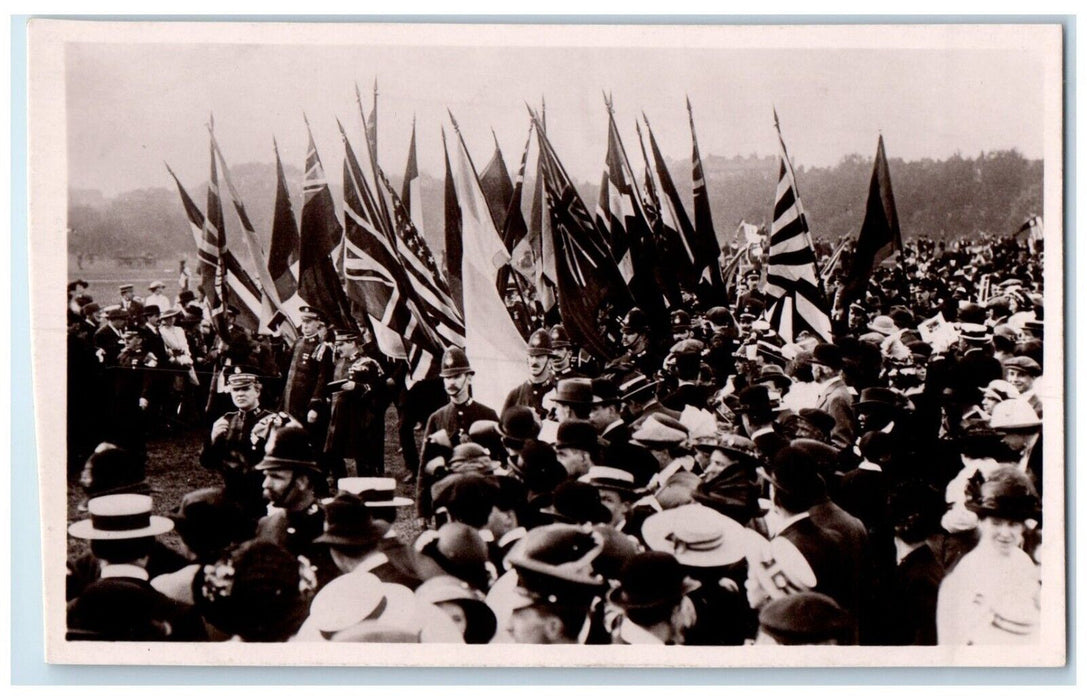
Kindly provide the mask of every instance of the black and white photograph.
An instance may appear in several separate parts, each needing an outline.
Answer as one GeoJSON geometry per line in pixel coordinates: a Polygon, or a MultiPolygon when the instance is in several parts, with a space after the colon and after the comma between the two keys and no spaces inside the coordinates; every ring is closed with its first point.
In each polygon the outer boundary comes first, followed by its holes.
{"type": "Polygon", "coordinates": [[[1063,49],[1061,24],[772,25],[444,24],[32,20],[29,25],[30,288],[47,661],[66,664],[311,665],[362,666],[1060,666],[1066,662],[1063,49]]]}

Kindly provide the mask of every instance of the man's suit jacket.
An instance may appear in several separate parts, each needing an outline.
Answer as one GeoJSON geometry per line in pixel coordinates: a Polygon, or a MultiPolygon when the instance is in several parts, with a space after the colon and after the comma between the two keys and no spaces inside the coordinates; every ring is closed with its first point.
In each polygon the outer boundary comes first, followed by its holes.
{"type": "Polygon", "coordinates": [[[857,430],[857,425],[853,405],[853,397],[844,381],[839,377],[835,377],[821,392],[817,408],[829,413],[835,420],[835,425],[831,433],[831,442],[837,449],[842,450],[851,448],[854,442],[857,430]]]}

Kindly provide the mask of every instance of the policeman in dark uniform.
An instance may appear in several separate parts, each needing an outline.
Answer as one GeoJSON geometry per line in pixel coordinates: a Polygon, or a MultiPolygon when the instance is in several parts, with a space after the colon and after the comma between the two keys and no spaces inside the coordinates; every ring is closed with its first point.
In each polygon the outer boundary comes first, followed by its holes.
{"type": "Polygon", "coordinates": [[[274,509],[258,522],[256,538],[274,542],[294,555],[305,556],[317,569],[318,586],[322,586],[339,573],[328,552],[327,548],[313,541],[324,532],[325,514],[319,496],[325,489],[325,476],[319,466],[305,430],[299,426],[287,425],[271,431],[264,458],[254,467],[263,477],[262,490],[265,498],[274,509]]]}
{"type": "Polygon", "coordinates": [[[313,432],[321,417],[319,411],[322,406],[322,393],[332,377],[334,367],[333,352],[320,336],[319,332],[323,319],[319,310],[305,305],[301,310],[301,326],[302,336],[295,342],[283,397],[284,410],[313,432]]]}
{"type": "Polygon", "coordinates": [[[494,409],[474,401],[471,395],[471,379],[474,373],[463,350],[454,346],[445,351],[441,363],[440,376],[450,402],[437,410],[428,418],[424,431],[424,443],[418,472],[416,501],[420,517],[430,517],[430,480],[426,472],[425,465],[436,457],[449,456],[456,445],[470,441],[468,430],[474,422],[481,420],[498,421],[499,417],[494,409]]]}
{"type": "Polygon", "coordinates": [[[623,319],[621,324],[622,342],[625,353],[617,359],[612,361],[608,366],[631,365],[647,376],[653,376],[661,368],[662,360],[653,350],[649,335],[649,327],[648,318],[643,310],[633,306],[623,319]]]}
{"type": "Polygon", "coordinates": [[[225,413],[213,423],[209,438],[201,455],[201,464],[206,468],[221,475],[223,479],[226,497],[240,504],[246,513],[255,518],[260,516],[264,510],[261,494],[262,475],[252,468],[263,458],[264,440],[254,438],[254,426],[273,413],[260,407],[261,384],[256,374],[246,368],[235,366],[228,378],[231,398],[237,410],[225,413]]]}
{"type": "Polygon", "coordinates": [[[544,329],[538,329],[531,334],[528,341],[527,359],[530,379],[511,390],[503,405],[502,413],[514,406],[520,405],[532,408],[542,420],[546,415],[542,401],[544,396],[555,387],[555,381],[551,368],[551,357],[553,350],[549,332],[544,329]]]}
{"type": "Polygon", "coordinates": [[[555,382],[564,379],[584,377],[584,373],[580,372],[577,366],[577,349],[571,342],[565,328],[562,324],[556,324],[551,328],[549,333],[552,350],[551,359],[551,368],[555,382]]]}
{"type": "Polygon", "coordinates": [[[337,357],[333,373],[333,380],[327,387],[329,407],[329,426],[323,449],[333,478],[347,476],[345,458],[353,459],[358,476],[384,476],[384,414],[391,398],[384,372],[376,360],[362,353],[357,332],[339,329],[335,334],[336,351],[337,357]]]}

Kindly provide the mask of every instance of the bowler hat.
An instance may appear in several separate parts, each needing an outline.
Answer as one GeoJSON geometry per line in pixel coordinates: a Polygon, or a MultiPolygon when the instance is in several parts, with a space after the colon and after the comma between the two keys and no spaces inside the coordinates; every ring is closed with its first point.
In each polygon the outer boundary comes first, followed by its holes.
{"type": "Polygon", "coordinates": [[[572,419],[561,422],[557,430],[555,449],[571,448],[583,450],[593,453],[597,449],[599,442],[595,427],[589,421],[580,419],[572,419]]]}
{"type": "Polygon", "coordinates": [[[774,457],[772,470],[768,476],[771,482],[778,491],[789,496],[791,502],[801,510],[805,510],[821,501],[826,496],[826,485],[819,473],[819,467],[815,459],[805,450],[792,444],[781,449],[774,457]]]}
{"type": "Polygon", "coordinates": [[[80,309],[84,317],[89,317],[93,314],[99,312],[101,309],[100,305],[96,302],[89,302],[80,309]]]}
{"type": "Polygon", "coordinates": [[[196,299],[195,293],[191,290],[186,289],[179,292],[178,296],[178,300],[179,304],[183,306],[196,299]]]}
{"type": "Polygon", "coordinates": [[[522,447],[525,441],[539,437],[541,426],[535,412],[530,406],[516,405],[508,408],[503,412],[497,430],[504,442],[516,448],[522,447]]]}
{"type": "Polygon", "coordinates": [[[158,316],[162,312],[158,305],[153,304],[149,304],[144,306],[142,312],[144,317],[158,316]]]}
{"type": "Polygon", "coordinates": [[[814,408],[801,408],[798,412],[799,416],[813,425],[818,430],[828,437],[836,425],[836,419],[830,414],[822,409],[814,408]]]}
{"type": "Polygon", "coordinates": [[[272,431],[266,444],[265,457],[253,467],[256,471],[263,471],[273,469],[282,469],[303,470],[319,474],[323,471],[318,467],[314,451],[309,441],[309,437],[304,428],[293,425],[285,425],[272,431]]]}
{"type": "Polygon", "coordinates": [[[325,504],[325,515],[324,532],[314,539],[314,543],[334,546],[371,547],[380,542],[389,528],[374,521],[371,512],[359,497],[347,492],[342,492],[325,504]]]}
{"type": "Polygon", "coordinates": [[[680,562],[671,553],[656,551],[637,554],[627,562],[620,573],[619,584],[609,595],[609,600],[625,610],[637,609],[642,610],[674,606],[685,596],[699,588],[699,584],[686,576],[680,562]]]}
{"type": "Polygon", "coordinates": [[[467,356],[462,349],[454,346],[447,349],[443,355],[441,362],[440,377],[445,378],[454,377],[467,373],[474,374],[474,370],[470,366],[467,356]]]}
{"type": "Polygon", "coordinates": [[[820,364],[835,370],[841,369],[843,362],[843,357],[841,349],[836,345],[829,343],[820,343],[813,348],[812,353],[812,362],[820,364]]]}
{"type": "Polygon", "coordinates": [[[128,314],[124,309],[119,306],[108,307],[106,311],[106,316],[108,320],[123,320],[128,318],[128,314]]]}
{"type": "Polygon", "coordinates": [[[892,389],[881,387],[865,387],[861,392],[855,405],[856,410],[861,411],[878,408],[898,409],[901,405],[901,398],[899,394],[892,389]]]}
{"type": "Polygon", "coordinates": [[[619,389],[613,380],[606,378],[591,379],[592,397],[592,405],[611,405],[620,403],[619,389]]]}
{"type": "Polygon", "coordinates": [[[83,483],[86,494],[91,497],[101,496],[121,492],[146,492],[148,487],[145,481],[146,476],[144,463],[127,450],[107,442],[99,444],[85,462],[84,467],[86,478],[83,483]]]}
{"type": "Polygon", "coordinates": [[[760,420],[767,420],[773,417],[773,409],[770,399],[768,387],[762,383],[742,388],[737,397],[737,404],[734,412],[738,414],[750,414],[760,420]]]}
{"type": "Polygon", "coordinates": [[[196,490],[185,494],[175,510],[170,516],[174,523],[175,529],[188,548],[202,558],[217,555],[232,544],[244,541],[252,534],[252,526],[240,504],[232,499],[226,498],[223,489],[218,486],[196,490]]]}
{"type": "Polygon", "coordinates": [[[798,645],[822,643],[833,641],[846,643],[851,624],[849,615],[829,596],[813,592],[802,592],[769,602],[759,613],[759,628],[781,645],[798,645]]]}
{"type": "Polygon", "coordinates": [[[536,440],[529,440],[521,452],[521,477],[527,490],[534,493],[550,493],[568,477],[568,473],[557,458],[555,448],[548,443],[536,440]]]}
{"type": "Polygon", "coordinates": [[[552,516],[558,521],[575,524],[590,523],[608,523],[612,517],[611,511],[601,502],[599,491],[592,485],[579,481],[565,481],[554,490],[551,506],[541,510],[541,513],[552,516]]]}
{"type": "Polygon", "coordinates": [[[558,404],[585,405],[591,404],[593,396],[591,380],[586,378],[561,379],[557,385],[553,402],[558,404]]]}
{"type": "Polygon", "coordinates": [[[785,390],[792,384],[793,380],[780,366],[773,364],[765,364],[759,372],[757,383],[772,383],[781,391],[785,390]]]}

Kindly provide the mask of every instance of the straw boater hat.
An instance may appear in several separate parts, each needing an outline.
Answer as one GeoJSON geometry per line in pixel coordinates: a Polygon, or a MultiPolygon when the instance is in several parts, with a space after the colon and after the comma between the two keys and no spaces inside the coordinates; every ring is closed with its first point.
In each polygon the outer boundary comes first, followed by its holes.
{"type": "Polygon", "coordinates": [[[409,498],[395,495],[396,479],[389,477],[346,477],[338,479],[337,484],[338,489],[360,497],[364,505],[370,508],[391,507],[404,507],[412,505],[413,501],[409,498]]]}
{"type": "Polygon", "coordinates": [[[91,499],[87,505],[90,518],[72,524],[67,531],[74,537],[91,540],[119,540],[158,536],[173,529],[174,523],[169,518],[152,515],[152,497],[140,494],[112,494],[91,499]]]}
{"type": "Polygon", "coordinates": [[[646,519],[642,527],[642,537],[650,549],[671,554],[683,565],[694,567],[716,567],[734,564],[745,557],[747,541],[743,526],[730,518],[700,504],[693,503],[655,513],[646,519]]]}

